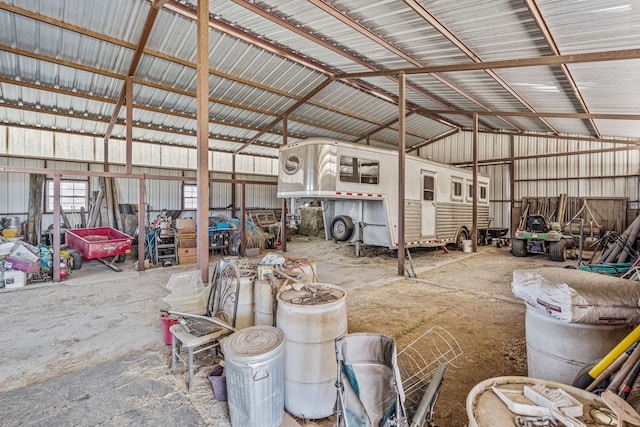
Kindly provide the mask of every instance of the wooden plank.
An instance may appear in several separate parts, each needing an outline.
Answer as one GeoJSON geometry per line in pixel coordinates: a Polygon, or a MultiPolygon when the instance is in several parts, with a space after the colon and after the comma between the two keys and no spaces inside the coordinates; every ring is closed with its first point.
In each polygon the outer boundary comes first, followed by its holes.
{"type": "Polygon", "coordinates": [[[112,183],[109,178],[105,178],[106,196],[107,223],[103,225],[107,225],[113,229],[115,226],[115,219],[113,209],[113,200],[112,183]]]}
{"type": "Polygon", "coordinates": [[[81,207],[80,211],[81,219],[81,228],[85,228],[87,227],[86,216],[86,211],[84,207],[81,207]]]}
{"type": "Polygon", "coordinates": [[[65,211],[61,205],[60,209],[60,213],[64,223],[65,227],[65,228],[70,229],[74,228],[71,224],[65,211]]]}
{"type": "Polygon", "coordinates": [[[110,179],[111,180],[111,184],[113,196],[113,208],[117,229],[124,232],[124,226],[120,210],[119,203],[119,199],[117,186],[115,180],[112,176],[110,179]]]}
{"type": "Polygon", "coordinates": [[[40,232],[39,228],[41,223],[42,211],[42,196],[44,181],[44,175],[38,174],[31,174],[30,178],[29,201],[27,223],[27,241],[32,244],[36,245],[39,240],[40,232]]]}
{"type": "Polygon", "coordinates": [[[89,228],[95,227],[98,217],[101,211],[101,206],[103,197],[103,193],[102,189],[100,189],[95,199],[91,210],[91,214],[89,218],[88,224],[87,224],[89,228]]]}
{"type": "Polygon", "coordinates": [[[100,216],[100,226],[108,226],[107,202],[106,200],[107,194],[105,179],[104,177],[100,177],[99,179],[101,190],[103,196],[101,202],[99,206],[100,216]]]}

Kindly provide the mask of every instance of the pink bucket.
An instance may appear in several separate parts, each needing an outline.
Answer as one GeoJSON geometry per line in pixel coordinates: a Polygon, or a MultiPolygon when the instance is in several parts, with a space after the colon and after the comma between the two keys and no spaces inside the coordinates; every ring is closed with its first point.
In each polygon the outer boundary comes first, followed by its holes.
{"type": "Polygon", "coordinates": [[[173,319],[166,315],[161,315],[161,320],[163,331],[163,336],[164,342],[167,346],[172,344],[172,335],[169,329],[171,326],[177,323],[177,319],[173,319]]]}

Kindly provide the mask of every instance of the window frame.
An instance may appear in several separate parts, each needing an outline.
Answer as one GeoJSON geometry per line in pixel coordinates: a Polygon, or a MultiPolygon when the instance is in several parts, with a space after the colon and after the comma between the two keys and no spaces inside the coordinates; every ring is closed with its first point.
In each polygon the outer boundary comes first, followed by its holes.
{"type": "Polygon", "coordinates": [[[458,177],[451,177],[451,192],[450,194],[451,200],[456,201],[463,201],[464,196],[463,193],[463,187],[464,181],[462,178],[458,177]],[[456,194],[456,187],[458,187],[459,185],[459,194],[456,194]]]}
{"type": "MultiPolygon", "coordinates": [[[[91,192],[90,187],[90,183],[88,179],[61,179],[60,184],[60,207],[66,212],[80,212],[82,207],[87,211],[89,210],[90,194],[91,192]],[[69,196],[64,194],[64,184],[70,183],[83,183],[85,192],[84,197],[84,204],[79,206],[73,205],[75,204],[70,205],[63,203],[63,197],[70,197],[74,199],[82,197],[73,195],[69,196]]],[[[53,192],[54,179],[45,179],[44,200],[44,213],[53,213],[54,209],[53,203],[54,191],[53,192]]]]}
{"type": "Polygon", "coordinates": [[[349,183],[371,185],[378,185],[380,182],[380,163],[378,160],[366,159],[346,154],[340,154],[338,161],[338,178],[340,182],[349,183]],[[371,167],[375,173],[363,173],[364,167],[371,167]],[[343,166],[346,168],[350,168],[350,175],[343,173],[343,166]],[[349,158],[350,162],[344,162],[342,161],[349,158]]]}
{"type": "Polygon", "coordinates": [[[430,174],[423,174],[422,185],[422,200],[425,201],[435,201],[435,176],[430,174]],[[429,190],[426,188],[425,181],[427,178],[431,180],[431,187],[429,190]],[[431,198],[427,198],[425,197],[428,191],[429,195],[430,194],[431,198]]]}
{"type": "Polygon", "coordinates": [[[183,210],[197,210],[198,200],[198,193],[197,184],[187,183],[183,183],[182,190],[182,197],[181,204],[183,210]],[[187,200],[193,200],[196,204],[192,207],[187,205],[187,200]],[[195,193],[195,197],[187,197],[187,193],[190,193],[192,188],[195,193]]]}

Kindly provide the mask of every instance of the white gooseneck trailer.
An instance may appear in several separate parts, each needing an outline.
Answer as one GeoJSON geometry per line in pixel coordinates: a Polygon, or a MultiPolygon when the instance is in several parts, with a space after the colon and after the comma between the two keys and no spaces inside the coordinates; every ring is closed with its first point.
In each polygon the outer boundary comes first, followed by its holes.
{"type": "MultiPolygon", "coordinates": [[[[278,198],[292,199],[289,205],[291,210],[313,201],[322,203],[326,239],[339,241],[351,241],[393,249],[398,247],[398,155],[397,151],[321,138],[314,138],[280,147],[280,163],[277,193],[278,198]]],[[[470,238],[472,230],[473,189],[473,177],[470,171],[413,156],[407,155],[405,161],[405,246],[410,247],[435,247],[453,243],[462,246],[462,241],[470,238]]],[[[479,174],[478,179],[478,226],[488,224],[489,208],[489,177],[479,174]]]]}

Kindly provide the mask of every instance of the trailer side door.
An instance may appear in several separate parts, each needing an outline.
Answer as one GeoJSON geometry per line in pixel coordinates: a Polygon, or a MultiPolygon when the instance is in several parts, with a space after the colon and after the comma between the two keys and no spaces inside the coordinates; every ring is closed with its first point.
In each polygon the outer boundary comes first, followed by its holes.
{"type": "Polygon", "coordinates": [[[436,229],[436,216],[435,193],[436,174],[434,172],[422,171],[422,176],[421,221],[421,233],[423,237],[434,237],[436,229]]]}

